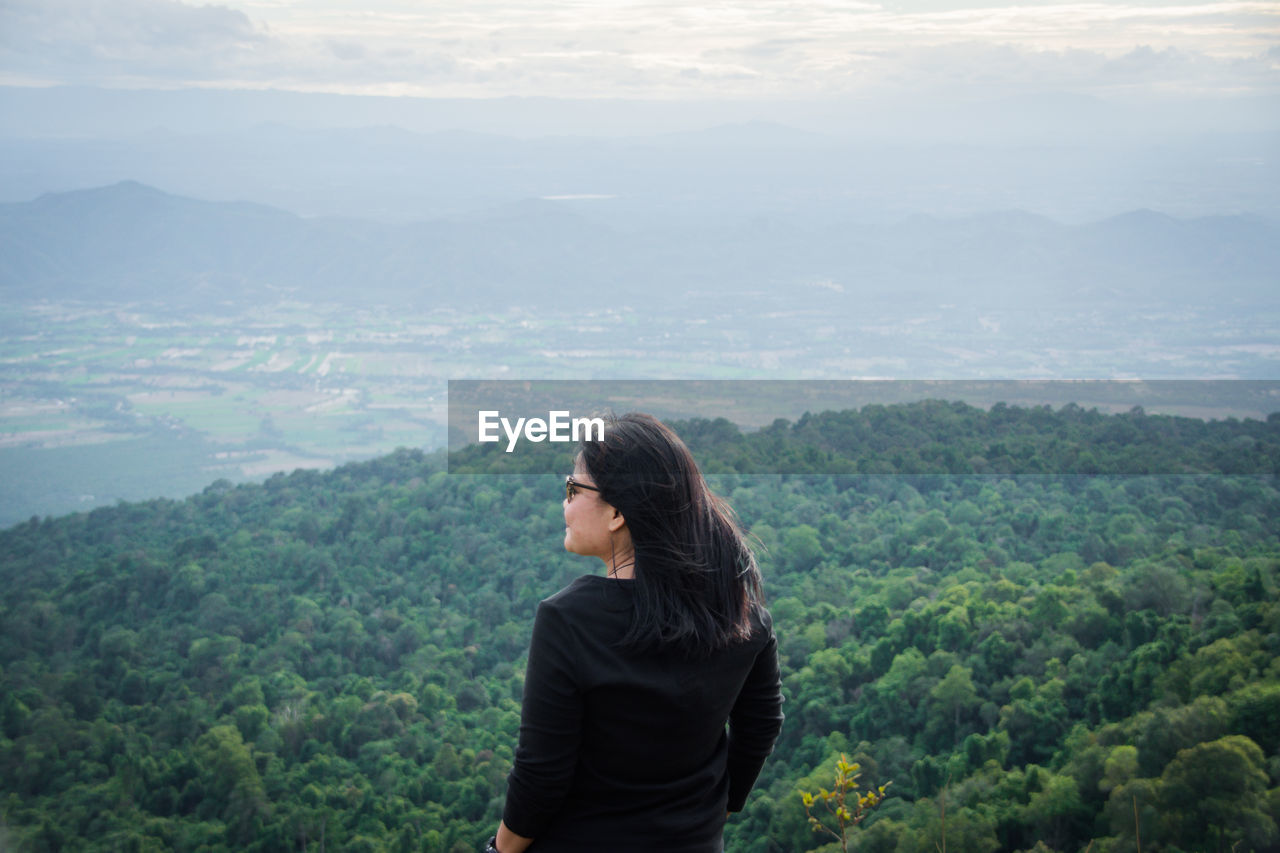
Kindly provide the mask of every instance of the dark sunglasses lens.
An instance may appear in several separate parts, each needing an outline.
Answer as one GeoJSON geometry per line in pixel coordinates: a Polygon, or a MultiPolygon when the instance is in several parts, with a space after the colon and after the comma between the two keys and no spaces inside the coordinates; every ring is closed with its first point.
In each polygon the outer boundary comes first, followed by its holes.
{"type": "Polygon", "coordinates": [[[575,495],[576,491],[574,487],[575,485],[572,480],[567,478],[565,482],[565,497],[566,501],[571,501],[575,495]]]}

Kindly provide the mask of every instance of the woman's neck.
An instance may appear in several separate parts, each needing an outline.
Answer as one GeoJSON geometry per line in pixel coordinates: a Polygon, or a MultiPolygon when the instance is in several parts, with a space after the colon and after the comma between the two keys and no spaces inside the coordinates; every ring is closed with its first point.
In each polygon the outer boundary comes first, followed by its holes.
{"type": "Polygon", "coordinates": [[[629,545],[624,550],[616,550],[609,559],[605,560],[606,574],[609,578],[620,579],[629,579],[634,578],[634,566],[635,562],[634,551],[629,545]]]}

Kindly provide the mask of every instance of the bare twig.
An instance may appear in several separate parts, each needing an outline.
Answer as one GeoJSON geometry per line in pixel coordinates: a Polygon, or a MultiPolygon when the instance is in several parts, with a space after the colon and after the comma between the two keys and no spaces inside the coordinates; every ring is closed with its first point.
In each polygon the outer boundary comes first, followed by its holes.
{"type": "Polygon", "coordinates": [[[935,849],[939,850],[939,853],[946,853],[946,804],[947,792],[951,778],[949,773],[947,779],[941,791],[940,803],[941,823],[941,844],[935,841],[935,849]]]}
{"type": "Polygon", "coordinates": [[[1132,799],[1135,825],[1135,840],[1137,851],[1137,853],[1141,853],[1140,826],[1139,814],[1136,799],[1136,795],[1131,795],[1132,799]]]}

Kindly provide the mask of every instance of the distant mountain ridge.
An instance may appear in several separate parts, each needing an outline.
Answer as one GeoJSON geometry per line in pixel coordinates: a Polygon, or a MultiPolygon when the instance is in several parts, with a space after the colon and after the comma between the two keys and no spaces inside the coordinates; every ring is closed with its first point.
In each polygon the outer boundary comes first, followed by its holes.
{"type": "Polygon", "coordinates": [[[45,195],[31,202],[0,204],[0,297],[138,301],[180,305],[274,301],[287,294],[309,299],[401,302],[415,305],[574,304],[584,286],[621,298],[640,293],[675,299],[687,292],[731,296],[752,293],[790,299],[794,287],[822,280],[836,282],[851,301],[887,289],[906,288],[933,298],[1049,305],[1109,292],[1118,299],[1181,304],[1198,299],[1271,301],[1280,266],[1280,227],[1252,214],[1179,220],[1154,211],[1137,211],[1082,226],[1070,226],[1018,210],[953,219],[916,215],[889,226],[832,222],[819,229],[778,216],[735,225],[710,221],[703,229],[625,230],[604,223],[561,201],[533,198],[462,218],[393,225],[355,219],[304,218],[283,210],[247,202],[209,202],[178,196],[130,180],[110,186],[45,195]]]}

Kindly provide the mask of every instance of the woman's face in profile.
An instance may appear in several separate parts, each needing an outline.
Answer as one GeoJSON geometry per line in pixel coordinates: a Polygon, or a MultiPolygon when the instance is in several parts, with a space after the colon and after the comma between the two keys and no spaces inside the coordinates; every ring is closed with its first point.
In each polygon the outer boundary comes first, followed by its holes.
{"type": "Polygon", "coordinates": [[[608,561],[612,555],[611,538],[612,533],[611,522],[617,515],[615,508],[600,497],[599,493],[590,489],[594,484],[579,460],[575,465],[563,504],[565,527],[564,547],[569,552],[586,556],[592,556],[608,561]],[[572,497],[568,496],[569,491],[575,492],[572,497]]]}

